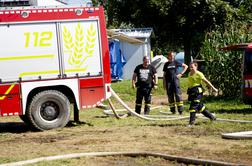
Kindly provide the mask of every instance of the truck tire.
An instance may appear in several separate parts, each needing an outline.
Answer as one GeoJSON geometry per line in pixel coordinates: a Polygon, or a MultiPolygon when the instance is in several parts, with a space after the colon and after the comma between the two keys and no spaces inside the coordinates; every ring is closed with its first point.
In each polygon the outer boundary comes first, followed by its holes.
{"type": "Polygon", "coordinates": [[[41,92],[34,96],[27,110],[27,117],[28,117],[30,122],[31,122],[32,127],[41,131],[46,130],[63,127],[69,122],[70,116],[70,103],[67,97],[62,93],[58,91],[54,90],[47,90],[41,92]]]}

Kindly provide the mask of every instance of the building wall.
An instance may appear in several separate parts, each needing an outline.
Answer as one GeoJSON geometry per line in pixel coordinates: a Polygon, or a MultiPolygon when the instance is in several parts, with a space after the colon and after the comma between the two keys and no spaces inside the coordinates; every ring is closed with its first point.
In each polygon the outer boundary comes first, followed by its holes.
{"type": "Polygon", "coordinates": [[[121,43],[120,48],[121,46],[122,53],[124,54],[126,61],[126,63],[124,67],[123,68],[123,74],[122,78],[127,80],[131,79],[135,68],[137,65],[142,63],[143,56],[147,55],[150,56],[150,44],[148,41],[148,39],[141,39],[147,41],[146,44],[131,44],[127,42],[120,41],[121,43]]]}

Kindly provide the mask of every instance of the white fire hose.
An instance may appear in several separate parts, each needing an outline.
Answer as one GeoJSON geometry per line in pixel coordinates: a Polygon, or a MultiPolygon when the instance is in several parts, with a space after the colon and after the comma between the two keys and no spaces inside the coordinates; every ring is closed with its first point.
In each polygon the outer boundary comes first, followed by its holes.
{"type": "MultiPolygon", "coordinates": [[[[147,120],[160,121],[160,120],[165,121],[183,120],[189,118],[189,116],[178,117],[172,116],[167,116],[151,117],[141,115],[137,113],[130,108],[129,109],[128,105],[123,102],[120,97],[116,94],[112,88],[111,89],[112,96],[116,98],[116,99],[129,113],[134,115],[139,118],[147,120]]],[[[245,132],[229,133],[224,133],[222,134],[222,138],[235,139],[252,139],[252,131],[243,131],[245,132]]],[[[238,120],[226,119],[216,118],[216,121],[226,122],[245,123],[252,123],[252,121],[244,120],[238,120]]],[[[117,118],[119,119],[127,117],[128,114],[125,114],[121,116],[117,114],[117,113],[110,99],[108,100],[112,110],[117,118]]],[[[209,119],[200,115],[197,115],[197,117],[205,119],[209,119]]],[[[106,110],[105,113],[108,112],[108,110],[106,110]]]]}
{"type": "Polygon", "coordinates": [[[241,132],[229,133],[222,134],[222,138],[229,139],[240,139],[238,140],[243,139],[252,139],[252,131],[245,131],[241,132]]]}
{"type": "MultiPolygon", "coordinates": [[[[28,160],[16,162],[3,164],[0,164],[0,166],[20,166],[30,164],[32,164],[44,161],[49,161],[63,159],[77,158],[87,156],[101,157],[112,156],[116,156],[137,157],[145,157],[149,156],[162,158],[167,160],[174,161],[181,163],[198,165],[202,165],[231,166],[239,166],[243,164],[238,164],[219,161],[210,160],[202,159],[197,159],[193,158],[176,156],[172,155],[168,155],[159,153],[147,152],[89,152],[87,153],[76,153],[54,156],[44,157],[28,160]]],[[[189,117],[190,116],[182,117],[176,117],[172,116],[168,117],[161,116],[161,117],[152,118],[144,116],[138,114],[127,106],[113,90],[111,88],[112,95],[132,114],[140,118],[147,120],[177,120],[188,119],[189,117]]],[[[247,138],[252,138],[252,131],[247,131],[249,132],[245,132],[226,134],[222,134],[223,139],[224,138],[231,138],[235,137],[238,139],[244,139],[239,136],[244,136],[247,138]]],[[[113,105],[110,99],[108,100],[112,110],[117,118],[119,119],[123,118],[127,116],[127,114],[125,114],[121,116],[117,114],[113,105]]],[[[248,123],[252,123],[252,121],[243,121],[233,120],[217,119],[220,121],[231,122],[248,123]]]]}
{"type": "MultiPolygon", "coordinates": [[[[159,120],[166,121],[170,121],[177,120],[188,119],[189,117],[190,116],[180,117],[176,117],[166,118],[168,117],[164,118],[166,117],[157,118],[153,118],[144,116],[137,113],[133,110],[126,104],[125,104],[119,96],[114,92],[112,88],[111,87],[111,92],[113,97],[115,97],[118,102],[128,111],[129,111],[130,114],[134,114],[133,115],[142,119],[156,121],[161,121],[159,120]]],[[[110,99],[108,100],[111,107],[112,104],[111,110],[112,109],[113,112],[116,112],[112,103],[110,99]]],[[[117,115],[119,114],[115,115],[116,117],[120,115],[117,115]]],[[[124,114],[123,116],[125,116],[124,114]]]]}
{"type": "Polygon", "coordinates": [[[159,153],[145,152],[89,152],[85,153],[75,153],[62,155],[45,157],[37,158],[29,160],[22,161],[10,163],[2,164],[0,164],[0,166],[21,166],[29,164],[32,164],[44,161],[50,161],[62,159],[78,158],[88,156],[99,157],[114,156],[139,157],[145,157],[149,156],[162,158],[171,161],[175,161],[179,163],[191,164],[198,165],[203,165],[222,166],[240,166],[243,164],[238,164],[212,160],[200,159],[191,158],[187,157],[183,157],[171,155],[167,155],[159,153]]]}

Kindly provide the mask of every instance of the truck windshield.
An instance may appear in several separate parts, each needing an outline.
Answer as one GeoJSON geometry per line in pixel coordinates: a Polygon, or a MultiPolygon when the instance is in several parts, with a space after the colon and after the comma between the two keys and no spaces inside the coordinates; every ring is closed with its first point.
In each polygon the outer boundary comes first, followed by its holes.
{"type": "Polygon", "coordinates": [[[247,50],[245,51],[244,64],[244,74],[252,74],[252,50],[247,50]]]}

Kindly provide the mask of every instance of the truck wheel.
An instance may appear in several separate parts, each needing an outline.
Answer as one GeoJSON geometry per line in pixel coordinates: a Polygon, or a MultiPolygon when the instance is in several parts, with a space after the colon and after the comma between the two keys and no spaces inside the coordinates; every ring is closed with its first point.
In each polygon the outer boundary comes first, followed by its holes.
{"type": "Polygon", "coordinates": [[[41,92],[34,96],[27,110],[27,116],[31,122],[31,125],[37,129],[43,131],[43,130],[47,130],[55,128],[63,127],[69,122],[70,116],[70,103],[67,97],[62,93],[58,91],[54,90],[49,90],[41,92]]]}

